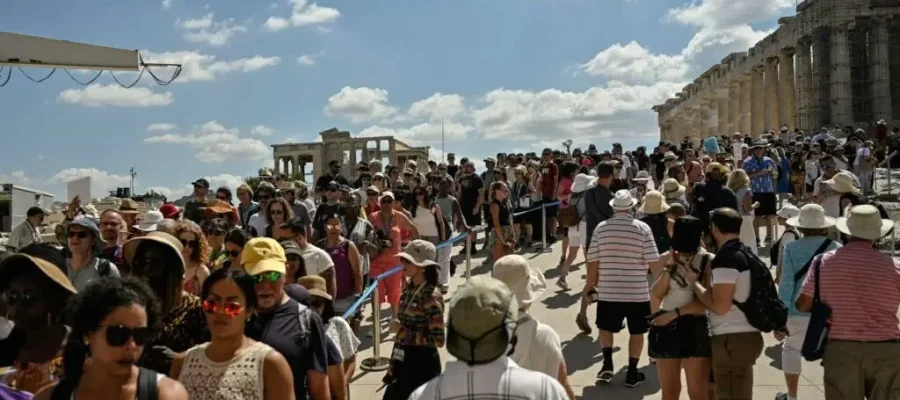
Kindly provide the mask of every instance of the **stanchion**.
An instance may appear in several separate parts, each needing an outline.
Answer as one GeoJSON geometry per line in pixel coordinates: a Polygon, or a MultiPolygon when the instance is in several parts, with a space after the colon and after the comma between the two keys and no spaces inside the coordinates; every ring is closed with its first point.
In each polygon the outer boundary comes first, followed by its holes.
{"type": "Polygon", "coordinates": [[[543,204],[541,207],[541,212],[542,216],[541,219],[542,225],[541,223],[542,241],[542,251],[546,251],[547,247],[547,235],[546,226],[547,222],[546,217],[546,208],[543,204]]]}
{"type": "Polygon", "coordinates": [[[360,368],[365,371],[375,372],[387,370],[390,363],[389,359],[380,356],[381,334],[380,308],[381,304],[381,300],[378,287],[378,283],[376,281],[373,297],[373,357],[365,359],[360,362],[360,368]]]}
{"type": "Polygon", "coordinates": [[[466,260],[466,272],[465,274],[466,280],[469,280],[471,276],[471,256],[470,249],[473,244],[471,238],[472,238],[471,234],[467,234],[466,237],[465,258],[466,260]]]}

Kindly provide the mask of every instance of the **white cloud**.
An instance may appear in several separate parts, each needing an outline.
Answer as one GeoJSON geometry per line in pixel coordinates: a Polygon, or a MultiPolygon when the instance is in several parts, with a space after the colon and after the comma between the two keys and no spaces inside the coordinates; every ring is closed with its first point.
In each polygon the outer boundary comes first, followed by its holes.
{"type": "Polygon", "coordinates": [[[145,138],[144,142],[150,144],[171,144],[188,146],[194,148],[197,152],[195,156],[199,161],[206,163],[218,163],[234,161],[246,161],[267,159],[271,157],[271,149],[264,143],[257,139],[240,136],[240,131],[236,128],[229,128],[215,121],[209,121],[187,133],[167,133],[145,138]]]}
{"type": "Polygon", "coordinates": [[[329,97],[325,110],[329,116],[340,117],[348,119],[354,123],[358,123],[378,120],[382,120],[395,115],[399,109],[388,104],[388,91],[383,89],[363,87],[355,88],[346,86],[338,93],[329,97]]]}
{"type": "MultiPolygon", "coordinates": [[[[174,83],[184,83],[194,81],[211,81],[225,74],[233,72],[252,72],[277,65],[281,62],[280,56],[266,57],[258,55],[251,57],[217,61],[215,56],[192,51],[178,51],[157,53],[148,51],[141,51],[144,60],[148,62],[182,64],[182,71],[174,83]]],[[[167,76],[165,72],[157,71],[166,69],[154,68],[154,72],[163,77],[167,76]]],[[[168,68],[170,75],[172,70],[168,68]]]]}
{"type": "Polygon", "coordinates": [[[167,106],[174,101],[174,96],[171,92],[157,93],[145,87],[135,87],[127,89],[115,84],[106,85],[92,84],[82,89],[66,89],[58,95],[57,100],[62,102],[93,107],[102,107],[106,106],[119,107],[156,107],[167,106]]]}
{"type": "Polygon", "coordinates": [[[268,18],[263,26],[264,29],[273,32],[279,31],[287,28],[291,26],[296,27],[300,27],[310,25],[317,25],[332,22],[339,18],[341,14],[337,9],[329,7],[320,6],[316,3],[310,3],[306,0],[291,0],[291,14],[288,18],[273,16],[268,18]]]}
{"type": "Polygon", "coordinates": [[[660,55],[651,53],[637,42],[633,41],[623,46],[619,43],[614,44],[599,53],[591,60],[583,64],[578,68],[591,75],[602,76],[608,79],[637,84],[648,84],[661,81],[670,82],[679,82],[685,79],[689,67],[683,55],[660,55]]]}
{"type": "Polygon", "coordinates": [[[253,127],[250,132],[251,135],[260,136],[270,136],[273,132],[274,134],[274,129],[262,124],[260,124],[253,127]]]}
{"type": "Polygon", "coordinates": [[[195,43],[204,43],[216,47],[224,46],[231,39],[239,33],[247,32],[247,27],[240,25],[234,25],[234,19],[228,19],[221,21],[214,21],[214,13],[210,12],[203,17],[184,21],[181,25],[185,31],[184,38],[190,42],[195,43]]]}
{"type": "Polygon", "coordinates": [[[705,28],[720,28],[736,26],[769,19],[779,16],[786,9],[795,6],[795,0],[703,0],[699,1],[695,0],[685,6],[673,8],[668,11],[666,18],[685,25],[690,25],[705,28]]]}
{"type": "Polygon", "coordinates": [[[172,4],[172,0],[162,0],[162,9],[165,10],[171,8],[172,4]]]}
{"type": "Polygon", "coordinates": [[[0,172],[0,184],[11,184],[18,185],[27,186],[33,183],[33,179],[26,176],[25,172],[21,170],[18,170],[7,173],[0,172]]]}
{"type": "Polygon", "coordinates": [[[45,159],[45,158],[42,154],[38,154],[37,157],[38,160],[41,161],[45,159]]]}
{"type": "Polygon", "coordinates": [[[445,141],[456,141],[465,139],[475,130],[475,126],[454,122],[445,122],[443,125],[439,122],[426,122],[415,125],[409,128],[393,128],[376,125],[366,128],[359,133],[358,137],[393,136],[406,142],[411,145],[440,145],[443,130],[445,141]]]}
{"type": "Polygon", "coordinates": [[[409,108],[408,113],[411,117],[426,119],[432,121],[439,121],[443,118],[447,119],[456,117],[465,113],[464,97],[456,94],[450,94],[446,95],[438,92],[428,98],[414,102],[409,108]]]}
{"type": "Polygon", "coordinates": [[[297,60],[298,64],[302,65],[307,66],[315,65],[317,61],[316,59],[318,55],[304,54],[297,58],[297,60]]]}
{"type": "Polygon", "coordinates": [[[332,32],[332,29],[330,28],[325,27],[321,26],[317,26],[316,29],[317,32],[321,34],[327,34],[332,32]]]}
{"type": "Polygon", "coordinates": [[[54,186],[60,189],[55,192],[65,198],[65,184],[70,181],[85,177],[91,177],[91,190],[95,197],[104,197],[108,191],[114,190],[118,187],[126,187],[131,185],[131,177],[128,175],[118,175],[94,168],[68,168],[60,171],[50,178],[45,181],[45,184],[54,186]]]}
{"type": "Polygon", "coordinates": [[[152,132],[155,131],[169,131],[174,129],[178,126],[177,125],[170,123],[155,123],[148,125],[147,130],[152,132]]]}

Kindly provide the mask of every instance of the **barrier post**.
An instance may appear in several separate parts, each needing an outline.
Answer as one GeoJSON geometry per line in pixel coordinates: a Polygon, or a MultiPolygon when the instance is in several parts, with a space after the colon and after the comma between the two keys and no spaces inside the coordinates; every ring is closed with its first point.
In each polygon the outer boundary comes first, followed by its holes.
{"type": "Polygon", "coordinates": [[[381,334],[380,310],[381,304],[381,300],[378,285],[376,281],[373,296],[373,357],[365,359],[360,362],[360,369],[367,371],[374,372],[387,370],[390,363],[389,359],[380,356],[381,334]]]}
{"type": "Polygon", "coordinates": [[[471,275],[471,258],[470,247],[473,246],[471,233],[466,235],[465,257],[466,261],[466,271],[465,275],[467,282],[471,275]]]}
{"type": "Polygon", "coordinates": [[[547,247],[547,235],[546,226],[547,222],[546,217],[546,206],[542,204],[541,209],[542,217],[541,221],[542,221],[541,227],[542,237],[542,250],[545,250],[547,247]]]}
{"type": "Polygon", "coordinates": [[[894,256],[896,251],[896,226],[891,232],[891,237],[892,235],[891,242],[891,253],[890,251],[891,256],[894,256]]]}

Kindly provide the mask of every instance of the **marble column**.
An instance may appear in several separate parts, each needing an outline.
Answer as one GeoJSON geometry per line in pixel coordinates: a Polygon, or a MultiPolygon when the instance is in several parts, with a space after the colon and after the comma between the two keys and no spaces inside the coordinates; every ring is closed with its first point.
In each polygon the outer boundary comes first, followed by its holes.
{"type": "Polygon", "coordinates": [[[388,140],[389,142],[389,161],[391,165],[400,167],[397,163],[398,161],[396,154],[396,143],[394,139],[393,138],[388,140]]]}
{"type": "Polygon", "coordinates": [[[831,63],[832,67],[830,79],[831,85],[831,97],[833,105],[830,122],[834,125],[839,126],[852,125],[853,121],[852,107],[851,75],[848,30],[846,25],[841,26],[833,26],[831,32],[831,63]]]}
{"type": "Polygon", "coordinates": [[[274,159],[273,171],[272,173],[274,174],[279,172],[280,166],[280,158],[276,157],[274,159]]]}
{"type": "Polygon", "coordinates": [[[306,164],[305,159],[301,159],[299,166],[300,180],[304,182],[308,182],[306,178],[306,164]]]}
{"type": "Polygon", "coordinates": [[[764,88],[764,66],[756,66],[752,68],[751,83],[751,108],[750,112],[751,122],[750,132],[743,132],[744,134],[756,137],[761,134],[765,127],[765,111],[764,88]]]}
{"type": "Polygon", "coordinates": [[[889,42],[890,38],[888,29],[890,21],[883,18],[876,18],[870,34],[871,65],[873,78],[871,82],[873,98],[872,99],[872,108],[875,121],[883,119],[889,124],[891,124],[892,118],[892,107],[890,73],[890,50],[889,42]]]}
{"type": "Polygon", "coordinates": [[[707,111],[706,117],[704,121],[704,129],[699,139],[703,139],[714,135],[717,130],[718,112],[718,104],[717,99],[713,98],[709,98],[704,101],[705,107],[707,111]]]}
{"type": "Polygon", "coordinates": [[[717,95],[720,96],[716,99],[717,103],[718,120],[717,123],[717,134],[726,134],[730,133],[728,128],[729,114],[729,101],[727,95],[727,89],[718,89],[719,92],[726,91],[724,96],[720,93],[717,95]]]}
{"type": "Polygon", "coordinates": [[[779,113],[779,89],[778,70],[779,66],[777,57],[772,57],[766,60],[765,67],[765,90],[764,101],[766,110],[765,114],[766,120],[763,130],[774,130],[777,132],[781,124],[781,119],[779,113]]]}
{"type": "Polygon", "coordinates": [[[292,171],[291,175],[288,179],[293,179],[293,176],[298,174],[300,171],[299,167],[300,161],[300,157],[298,154],[294,154],[296,155],[293,155],[292,164],[292,171]]]}
{"type": "Polygon", "coordinates": [[[741,130],[740,125],[743,111],[741,103],[742,93],[742,86],[740,80],[734,80],[729,83],[728,90],[728,100],[729,104],[728,121],[728,127],[727,132],[722,132],[724,133],[730,135],[741,130]]]}
{"type": "Polygon", "coordinates": [[[779,90],[780,88],[779,98],[780,118],[779,127],[783,124],[787,124],[790,129],[797,128],[796,114],[795,93],[794,60],[794,48],[785,48],[779,55],[779,90]]]}
{"type": "Polygon", "coordinates": [[[797,103],[798,127],[803,130],[808,131],[814,128],[814,124],[812,118],[812,105],[813,99],[811,91],[811,69],[810,38],[801,38],[796,49],[797,60],[796,71],[796,87],[797,91],[796,95],[797,103]]]}
{"type": "Polygon", "coordinates": [[[741,115],[740,124],[734,132],[740,132],[746,135],[750,135],[752,128],[752,83],[750,74],[745,74],[740,77],[740,105],[741,115]]]}

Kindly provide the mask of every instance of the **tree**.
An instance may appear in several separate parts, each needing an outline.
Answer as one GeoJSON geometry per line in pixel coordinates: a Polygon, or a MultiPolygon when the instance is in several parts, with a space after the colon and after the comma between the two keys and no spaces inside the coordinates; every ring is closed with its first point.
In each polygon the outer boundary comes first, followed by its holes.
{"type": "Polygon", "coordinates": [[[259,185],[262,180],[257,176],[249,176],[244,179],[244,182],[251,188],[252,192],[252,193],[256,193],[256,191],[259,185]]]}

